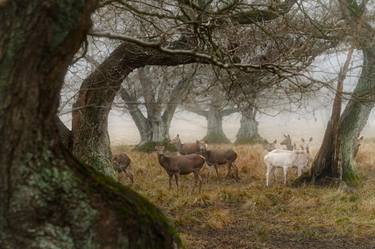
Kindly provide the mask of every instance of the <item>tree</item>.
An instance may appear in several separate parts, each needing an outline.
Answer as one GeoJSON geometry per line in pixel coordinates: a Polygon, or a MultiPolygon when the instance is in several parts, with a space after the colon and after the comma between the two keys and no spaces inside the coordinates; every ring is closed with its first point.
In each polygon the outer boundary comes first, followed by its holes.
{"type": "Polygon", "coordinates": [[[183,100],[190,91],[193,81],[190,77],[183,77],[177,82],[176,77],[180,78],[183,73],[183,68],[177,68],[173,70],[165,68],[161,70],[157,68],[144,67],[137,70],[139,81],[135,80],[131,85],[128,81],[120,90],[120,95],[126,105],[126,109],[128,110],[136,125],[140,134],[141,140],[139,144],[141,147],[145,144],[159,142],[169,139],[169,130],[172,119],[177,107],[183,100]],[[140,108],[140,99],[144,99],[144,104],[147,116],[145,116],[140,108]],[[138,87],[138,81],[140,86],[138,87]]]}
{"type": "Polygon", "coordinates": [[[257,111],[256,107],[252,106],[249,106],[246,110],[241,110],[241,114],[240,127],[238,132],[236,136],[236,139],[235,143],[238,144],[244,144],[263,143],[264,139],[259,135],[258,130],[258,123],[256,120],[256,115],[257,111]]]}
{"type": "MultiPolygon", "coordinates": [[[[151,47],[145,47],[136,43],[127,42],[123,42],[83,81],[74,106],[72,125],[73,141],[73,151],[75,156],[81,160],[95,166],[96,169],[102,172],[106,172],[110,163],[111,153],[108,133],[107,128],[107,121],[110,110],[115,97],[123,81],[133,70],[149,65],[162,65],[169,66],[193,63],[200,60],[191,55],[176,55],[160,51],[159,49],[151,47]]],[[[180,40],[170,45],[173,46],[178,46],[180,40]]]]}
{"type": "Polygon", "coordinates": [[[225,100],[225,93],[222,91],[217,86],[213,86],[212,82],[204,82],[200,87],[196,87],[189,97],[190,97],[184,104],[185,109],[189,111],[204,117],[207,121],[207,131],[206,135],[203,139],[210,143],[229,143],[230,141],[224,133],[223,128],[223,119],[224,117],[234,113],[238,110],[229,104],[229,102],[225,100]]]}
{"type": "MultiPolygon", "coordinates": [[[[119,8],[135,19],[141,19],[150,24],[147,33],[146,39],[138,39],[133,32],[128,35],[120,35],[118,29],[115,33],[92,30],[90,36],[118,40],[122,42],[82,83],[74,109],[72,126],[74,154],[81,160],[96,165],[98,170],[105,171],[110,160],[110,151],[107,127],[107,118],[115,96],[121,84],[131,71],[146,65],[160,65],[169,66],[194,63],[205,63],[228,69],[239,69],[249,71],[267,71],[280,78],[293,77],[306,65],[300,60],[282,60],[273,62],[263,61],[262,57],[268,50],[262,41],[269,40],[278,41],[270,44],[275,49],[279,49],[295,58],[303,58],[303,61],[310,61],[310,56],[304,56],[304,52],[316,47],[322,47],[321,43],[312,38],[309,32],[298,32],[302,28],[309,28],[320,35],[320,27],[316,27],[315,23],[310,25],[299,16],[294,20],[295,11],[287,18],[287,14],[295,4],[297,0],[287,0],[260,7],[255,3],[244,4],[239,2],[231,4],[223,2],[217,5],[211,2],[202,8],[193,1],[175,1],[165,2],[156,9],[150,6],[159,6],[159,1],[148,0],[153,4],[146,2],[141,2],[121,1],[103,1],[112,8],[119,8]],[[273,33],[280,33],[289,41],[291,36],[295,46],[285,51],[281,37],[272,37],[273,33]],[[233,39],[240,42],[239,50],[229,52],[233,39]],[[240,54],[244,59],[239,63],[237,58],[240,54]],[[256,42],[248,37],[256,37],[256,42]],[[286,17],[288,22],[282,24],[286,17]]],[[[327,26],[334,26],[334,22],[325,21],[327,26]]],[[[324,35],[325,40],[330,35],[327,31],[324,35]]],[[[124,29],[123,33],[127,34],[129,29],[124,29]]],[[[146,26],[141,23],[140,27],[146,26]]]]}
{"type": "Polygon", "coordinates": [[[327,126],[327,130],[320,150],[313,164],[311,176],[303,176],[299,181],[311,180],[316,183],[324,182],[328,178],[332,178],[345,181],[350,184],[355,183],[358,178],[355,169],[355,161],[353,157],[356,141],[359,135],[367,122],[369,115],[375,104],[374,98],[375,84],[374,78],[375,74],[375,62],[374,39],[375,29],[366,21],[365,17],[366,5],[364,1],[360,6],[355,0],[340,0],[339,2],[342,15],[347,23],[348,28],[346,35],[350,37],[354,46],[362,51],[363,57],[363,63],[361,75],[348,103],[340,117],[340,121],[337,127],[327,126]],[[329,140],[335,140],[335,134],[332,130],[338,129],[339,151],[335,151],[336,148],[327,149],[325,146],[329,140]],[[338,157],[338,167],[334,162],[335,157],[338,157]]]}
{"type": "Polygon", "coordinates": [[[159,210],[139,195],[75,160],[62,145],[57,131],[56,118],[61,86],[68,67],[91,25],[90,16],[96,6],[96,1],[91,0],[83,1],[68,0],[50,1],[0,1],[0,90],[0,135],[3,142],[0,146],[0,239],[2,248],[177,248],[180,241],[159,210]]]}

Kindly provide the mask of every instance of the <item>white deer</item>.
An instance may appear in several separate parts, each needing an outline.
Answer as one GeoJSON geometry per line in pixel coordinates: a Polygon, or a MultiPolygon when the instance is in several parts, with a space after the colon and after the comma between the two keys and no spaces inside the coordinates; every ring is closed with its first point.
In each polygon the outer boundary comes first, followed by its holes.
{"type": "MultiPolygon", "coordinates": [[[[288,169],[291,168],[297,168],[298,176],[301,176],[302,172],[309,168],[309,161],[310,157],[309,152],[309,146],[307,143],[304,145],[304,149],[300,150],[295,150],[291,151],[289,150],[277,149],[270,152],[265,155],[264,160],[267,168],[266,179],[266,185],[269,186],[270,184],[270,176],[274,174],[274,170],[277,168],[282,168],[284,175],[284,184],[286,185],[287,181],[288,169]]],[[[311,142],[312,138],[308,141],[311,142]]]]}

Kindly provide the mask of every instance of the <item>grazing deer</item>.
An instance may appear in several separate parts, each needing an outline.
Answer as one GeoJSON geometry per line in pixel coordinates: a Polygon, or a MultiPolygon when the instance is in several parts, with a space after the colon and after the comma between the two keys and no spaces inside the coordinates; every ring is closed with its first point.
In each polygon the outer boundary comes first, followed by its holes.
{"type": "Polygon", "coordinates": [[[205,161],[204,157],[198,154],[194,154],[174,156],[166,156],[164,153],[164,146],[154,146],[157,153],[158,157],[159,164],[164,168],[167,173],[169,177],[169,189],[173,188],[172,187],[172,180],[174,175],[177,188],[178,190],[179,185],[178,180],[180,175],[186,175],[192,173],[194,174],[194,180],[195,178],[194,185],[192,191],[194,191],[198,181],[199,183],[199,192],[201,192],[202,179],[200,175],[200,171],[203,166],[205,161]]]}
{"type": "Polygon", "coordinates": [[[233,167],[235,171],[235,177],[236,181],[239,181],[238,169],[235,163],[235,161],[237,158],[237,153],[231,149],[225,150],[208,150],[207,147],[207,143],[205,142],[200,142],[200,147],[201,153],[204,157],[208,166],[213,166],[215,169],[217,177],[219,177],[218,168],[218,167],[223,165],[227,165],[228,168],[227,175],[225,176],[229,177],[231,172],[232,168],[233,167]]]}
{"type": "Polygon", "coordinates": [[[182,144],[178,133],[177,135],[173,140],[172,138],[171,143],[175,145],[178,152],[182,155],[195,154],[193,153],[199,154],[200,152],[199,142],[198,140],[194,143],[186,143],[182,144]]]}
{"type": "Polygon", "coordinates": [[[134,179],[133,174],[129,171],[129,167],[131,163],[131,160],[125,153],[121,153],[123,154],[114,155],[112,159],[114,168],[118,173],[120,178],[120,174],[123,173],[129,178],[132,184],[134,183],[134,179]]]}
{"type": "Polygon", "coordinates": [[[292,141],[290,135],[288,134],[284,134],[284,141],[283,139],[280,143],[280,145],[285,145],[287,150],[293,151],[291,150],[295,149],[293,145],[292,146],[292,141]]]}

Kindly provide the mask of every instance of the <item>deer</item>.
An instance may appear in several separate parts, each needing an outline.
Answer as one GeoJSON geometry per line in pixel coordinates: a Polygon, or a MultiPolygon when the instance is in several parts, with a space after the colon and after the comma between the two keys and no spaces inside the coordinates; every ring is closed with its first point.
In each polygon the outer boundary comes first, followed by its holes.
{"type": "Polygon", "coordinates": [[[134,179],[133,174],[129,171],[129,167],[131,163],[131,159],[124,153],[120,154],[118,154],[113,156],[112,159],[114,168],[118,173],[120,178],[120,174],[123,173],[129,178],[132,184],[134,183],[134,179]]]}
{"type": "Polygon", "coordinates": [[[266,139],[264,142],[264,149],[269,152],[270,151],[275,150],[276,148],[277,141],[276,139],[271,143],[269,143],[266,139]]]}
{"type": "Polygon", "coordinates": [[[205,141],[200,141],[199,146],[200,144],[200,148],[201,154],[205,159],[207,165],[211,167],[213,166],[216,172],[217,177],[219,177],[218,167],[223,165],[227,165],[227,169],[228,168],[226,177],[229,177],[232,169],[233,167],[235,171],[235,177],[236,181],[240,180],[238,173],[238,169],[235,163],[235,161],[237,158],[237,153],[231,149],[223,150],[208,150],[207,147],[207,142],[205,141]]]}
{"type": "Polygon", "coordinates": [[[164,154],[165,147],[161,145],[156,145],[155,149],[157,153],[159,164],[164,168],[167,173],[169,177],[169,189],[173,188],[172,187],[172,181],[174,176],[176,185],[178,191],[179,185],[178,180],[180,175],[187,175],[193,173],[194,177],[194,185],[192,191],[193,192],[196,186],[199,181],[199,192],[201,192],[202,179],[200,175],[200,171],[205,163],[205,158],[199,154],[195,154],[172,156],[168,156],[164,154]]]}
{"type": "Polygon", "coordinates": [[[178,152],[182,155],[194,154],[199,154],[200,152],[199,142],[198,140],[194,143],[186,143],[182,144],[178,133],[177,135],[173,140],[172,138],[171,143],[175,145],[178,152]]]}
{"type": "Polygon", "coordinates": [[[287,150],[293,151],[291,150],[296,149],[296,145],[294,145],[293,147],[291,138],[289,134],[284,134],[284,141],[283,139],[280,143],[280,145],[285,145],[287,150]]]}
{"type": "MultiPolygon", "coordinates": [[[[287,177],[289,168],[297,168],[297,172],[298,176],[301,176],[303,172],[309,169],[309,165],[310,157],[309,143],[305,143],[304,149],[298,150],[294,149],[294,150],[277,149],[267,153],[264,158],[265,163],[267,168],[266,177],[266,187],[270,186],[270,175],[274,175],[274,170],[277,168],[282,168],[284,175],[284,185],[288,184],[287,183],[287,177]]],[[[312,138],[308,141],[311,142],[312,138]]]]}

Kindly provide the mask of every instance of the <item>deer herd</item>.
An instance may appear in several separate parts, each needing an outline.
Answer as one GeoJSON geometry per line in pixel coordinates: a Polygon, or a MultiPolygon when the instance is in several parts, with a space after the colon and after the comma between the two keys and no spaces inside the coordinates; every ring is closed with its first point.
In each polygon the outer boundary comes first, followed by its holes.
{"type": "MultiPolygon", "coordinates": [[[[194,184],[192,187],[193,192],[197,185],[200,193],[202,185],[202,170],[206,164],[208,169],[214,169],[218,178],[219,176],[219,168],[227,165],[227,172],[226,177],[230,177],[233,175],[236,181],[240,181],[238,169],[236,164],[237,154],[233,149],[209,149],[206,141],[202,140],[198,140],[194,143],[182,143],[178,134],[171,142],[177,148],[177,155],[167,154],[164,146],[160,145],[154,146],[160,166],[165,170],[169,177],[169,188],[172,188],[173,177],[178,190],[179,186],[179,176],[182,175],[194,174],[194,184]]],[[[299,146],[292,142],[291,136],[285,133],[283,141],[279,144],[286,147],[282,149],[277,148],[277,139],[271,143],[265,142],[264,146],[265,150],[264,161],[266,168],[266,187],[270,186],[271,182],[271,176],[275,179],[275,171],[278,167],[282,169],[284,178],[283,182],[285,186],[287,182],[288,170],[296,167],[298,176],[310,169],[309,164],[311,160],[310,149],[310,144],[312,141],[312,136],[308,141],[302,138],[299,146]]],[[[119,174],[124,173],[130,180],[132,184],[134,180],[132,173],[128,170],[132,160],[126,154],[122,153],[112,157],[114,168],[119,174]]],[[[362,135],[357,141],[355,150],[358,151],[358,148],[363,139],[362,135]]],[[[208,181],[209,173],[206,176],[206,181],[208,181]]]]}

